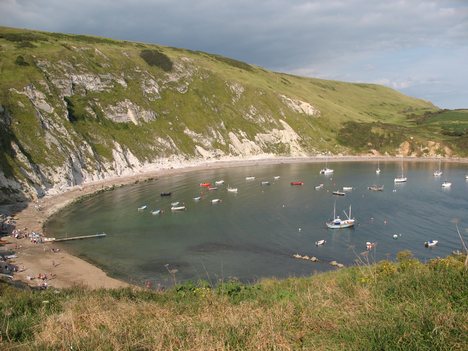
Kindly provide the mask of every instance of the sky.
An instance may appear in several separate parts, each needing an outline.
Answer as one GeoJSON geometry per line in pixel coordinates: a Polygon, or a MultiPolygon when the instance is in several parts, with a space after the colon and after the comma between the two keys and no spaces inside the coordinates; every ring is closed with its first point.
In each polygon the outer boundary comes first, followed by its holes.
{"type": "Polygon", "coordinates": [[[178,47],[218,54],[276,71],[304,76],[353,82],[379,83],[394,88],[405,94],[430,101],[442,109],[468,108],[468,0],[80,0],[0,0],[0,25],[5,26],[77,34],[85,34],[178,47]]]}

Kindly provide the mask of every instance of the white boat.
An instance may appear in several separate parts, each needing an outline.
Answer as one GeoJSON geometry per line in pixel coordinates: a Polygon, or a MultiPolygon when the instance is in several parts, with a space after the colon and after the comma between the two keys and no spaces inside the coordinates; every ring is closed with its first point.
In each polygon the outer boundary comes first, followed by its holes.
{"type": "Polygon", "coordinates": [[[224,180],[217,180],[219,181],[215,181],[216,186],[217,185],[221,185],[224,184],[224,180]]]}
{"type": "Polygon", "coordinates": [[[378,160],[378,165],[376,170],[376,174],[380,174],[381,172],[381,170],[379,166],[379,162],[378,160]]]}
{"type": "Polygon", "coordinates": [[[465,175],[465,179],[468,180],[468,175],[465,175]]]}
{"type": "Polygon", "coordinates": [[[384,185],[378,186],[380,185],[371,185],[373,186],[369,186],[368,189],[368,190],[377,191],[383,191],[384,189],[384,185]]]}
{"type": "Polygon", "coordinates": [[[452,184],[451,182],[445,181],[442,183],[442,188],[450,188],[452,184]]]}
{"type": "Polygon", "coordinates": [[[139,206],[138,211],[142,211],[146,209],[147,207],[147,205],[144,205],[140,207],[139,206]]]}
{"type": "Polygon", "coordinates": [[[346,187],[348,186],[343,186],[343,191],[352,191],[353,189],[353,187],[348,187],[350,186],[346,187]]]}
{"type": "Polygon", "coordinates": [[[436,177],[440,177],[443,173],[441,170],[441,160],[439,160],[439,169],[435,171],[434,171],[433,175],[436,177]]]}
{"type": "Polygon", "coordinates": [[[424,243],[425,247],[432,247],[438,244],[438,240],[430,240],[428,241],[427,241],[424,243]]]}
{"type": "Polygon", "coordinates": [[[280,179],[280,176],[274,176],[275,181],[276,180],[280,179]]]}
{"type": "Polygon", "coordinates": [[[331,174],[335,171],[334,170],[329,168],[324,168],[320,170],[320,174],[325,174],[323,175],[331,174]]]}
{"type": "Polygon", "coordinates": [[[325,168],[321,169],[319,173],[321,174],[328,175],[333,173],[335,171],[332,169],[328,168],[328,160],[327,158],[325,168]]]}
{"type": "Polygon", "coordinates": [[[201,196],[196,196],[198,197],[194,197],[193,200],[196,201],[200,201],[201,200],[201,196]]]}
{"type": "Polygon", "coordinates": [[[172,202],[171,205],[173,207],[175,207],[179,205],[181,203],[178,201],[176,202],[172,202]]]}
{"type": "Polygon", "coordinates": [[[228,187],[227,190],[228,192],[237,193],[238,192],[238,188],[234,188],[228,187]]]}
{"type": "Polygon", "coordinates": [[[215,198],[217,199],[212,199],[211,202],[212,204],[216,204],[221,202],[221,199],[215,198]]]}
{"type": "Polygon", "coordinates": [[[323,188],[324,186],[324,184],[322,183],[320,184],[316,186],[315,185],[315,190],[319,190],[323,188]]]}
{"type": "Polygon", "coordinates": [[[394,179],[394,183],[402,183],[407,182],[407,177],[404,176],[403,167],[403,162],[401,165],[401,176],[394,179]]]}
{"type": "Polygon", "coordinates": [[[366,242],[366,248],[367,250],[371,250],[371,249],[375,248],[376,244],[375,242],[366,242]]]}
{"type": "Polygon", "coordinates": [[[264,185],[270,185],[270,182],[268,181],[262,181],[261,183],[262,187],[264,185]]]}
{"type": "Polygon", "coordinates": [[[173,206],[171,207],[171,211],[183,211],[187,208],[183,205],[181,206],[173,206]]]}
{"type": "Polygon", "coordinates": [[[162,213],[162,210],[160,209],[158,209],[150,212],[152,213],[150,214],[154,215],[158,215],[162,213]]]}
{"type": "Polygon", "coordinates": [[[348,219],[342,219],[338,216],[336,216],[336,202],[334,205],[334,219],[330,221],[326,222],[327,227],[331,229],[339,229],[346,228],[354,226],[355,222],[355,218],[351,218],[351,206],[350,204],[349,210],[349,214],[345,212],[344,212],[347,218],[348,219]]]}
{"type": "Polygon", "coordinates": [[[322,240],[324,239],[320,240],[319,240],[315,242],[315,245],[318,246],[324,245],[326,242],[326,240],[322,240]]]}
{"type": "Polygon", "coordinates": [[[255,180],[255,176],[248,176],[244,179],[249,180],[255,180]]]}
{"type": "Polygon", "coordinates": [[[347,193],[343,192],[336,190],[338,191],[333,191],[332,194],[334,195],[341,196],[345,196],[346,194],[347,193]]]}

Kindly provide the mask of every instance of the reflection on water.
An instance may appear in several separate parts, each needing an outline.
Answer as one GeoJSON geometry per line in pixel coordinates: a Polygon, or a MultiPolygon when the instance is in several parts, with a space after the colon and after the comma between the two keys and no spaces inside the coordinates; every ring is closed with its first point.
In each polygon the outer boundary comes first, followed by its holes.
{"type": "Polygon", "coordinates": [[[103,239],[93,239],[64,243],[66,249],[89,260],[119,278],[138,284],[148,280],[154,283],[171,284],[174,277],[179,281],[205,279],[214,283],[221,279],[237,278],[249,282],[264,277],[284,277],[309,275],[314,272],[335,269],[329,263],[332,259],[350,266],[366,251],[366,241],[376,242],[377,246],[368,256],[371,260],[394,259],[397,252],[407,249],[420,259],[425,260],[450,254],[452,250],[461,248],[454,221],[458,221],[461,229],[468,227],[466,212],[468,205],[468,184],[465,180],[465,166],[453,164],[445,166],[443,177],[434,177],[433,172],[439,164],[418,162],[404,163],[408,183],[395,185],[393,179],[401,173],[400,163],[380,163],[381,175],[375,174],[376,164],[357,162],[328,164],[336,171],[332,176],[319,175],[322,164],[287,164],[200,171],[165,177],[154,181],[128,186],[97,195],[61,212],[48,222],[47,232],[52,236],[83,235],[105,232],[109,235],[103,239]],[[338,213],[342,214],[351,204],[357,223],[354,229],[332,230],[326,228],[325,221],[332,217],[334,202],[338,213]],[[215,191],[199,187],[202,182],[214,182],[221,179],[225,181],[215,191]],[[317,257],[321,261],[316,263],[292,258],[295,253],[317,257]],[[170,212],[171,203],[178,201],[186,205],[186,211],[170,212]],[[342,190],[343,185],[354,188],[344,196],[334,197],[331,191],[342,190]],[[431,249],[424,248],[424,242],[431,239],[439,240],[439,245],[431,249]],[[384,185],[384,192],[367,190],[369,185],[384,185]],[[447,179],[453,183],[451,188],[443,189],[440,184],[447,179]],[[325,245],[316,247],[314,243],[322,238],[327,241],[325,245]],[[304,181],[303,186],[291,186],[290,181],[304,181]],[[161,197],[160,192],[172,191],[171,197],[161,197]],[[226,192],[229,186],[238,188],[238,193],[226,192]],[[151,215],[154,209],[164,209],[161,215],[151,215]],[[212,204],[211,199],[220,198],[222,203],[212,204]],[[324,183],[323,189],[316,190],[315,186],[324,183]],[[255,180],[246,180],[246,176],[256,176],[255,180]],[[148,207],[143,211],[136,210],[143,205],[148,207]],[[261,181],[269,181],[270,185],[261,185],[261,181]],[[200,202],[192,199],[201,195],[200,202]],[[402,235],[393,239],[395,233],[402,235]]]}

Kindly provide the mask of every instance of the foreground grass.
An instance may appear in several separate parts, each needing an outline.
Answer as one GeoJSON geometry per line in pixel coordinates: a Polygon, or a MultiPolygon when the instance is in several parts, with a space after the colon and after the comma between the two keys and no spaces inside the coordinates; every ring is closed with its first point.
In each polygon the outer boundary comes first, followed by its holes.
{"type": "Polygon", "coordinates": [[[310,277],[278,281],[269,280],[253,285],[243,285],[237,282],[228,282],[212,288],[205,284],[185,284],[164,292],[130,289],[90,291],[78,287],[70,290],[35,292],[17,290],[1,284],[0,316],[1,336],[0,349],[67,350],[336,350],[465,350],[468,343],[468,272],[463,265],[464,257],[439,259],[423,265],[404,252],[396,263],[385,261],[372,266],[355,267],[310,277]]]}

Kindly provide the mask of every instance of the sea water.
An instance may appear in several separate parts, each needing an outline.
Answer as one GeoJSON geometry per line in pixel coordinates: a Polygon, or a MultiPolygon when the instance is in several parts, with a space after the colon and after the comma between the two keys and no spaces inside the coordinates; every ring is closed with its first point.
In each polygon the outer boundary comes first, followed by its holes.
{"type": "Polygon", "coordinates": [[[380,162],[381,175],[375,173],[377,165],[371,162],[343,162],[327,164],[335,170],[331,176],[320,175],[321,163],[309,163],[256,165],[222,169],[210,169],[166,176],[159,179],[123,187],[88,198],[56,214],[48,223],[46,230],[48,235],[58,238],[69,236],[108,233],[106,238],[66,242],[60,245],[66,250],[95,264],[117,278],[136,284],[148,282],[165,286],[189,280],[207,280],[213,284],[231,279],[252,282],[265,277],[281,278],[306,275],[335,268],[329,264],[333,260],[346,265],[390,259],[394,260],[399,251],[410,250],[414,256],[423,261],[448,255],[454,250],[462,248],[456,228],[457,223],[464,238],[468,225],[468,183],[465,179],[467,165],[445,164],[442,177],[433,177],[433,171],[438,168],[438,163],[422,162],[405,162],[403,170],[409,181],[394,185],[394,178],[401,175],[401,162],[380,162]],[[354,228],[335,230],[325,228],[325,222],[333,217],[333,207],[343,218],[351,205],[357,223],[354,228]],[[214,184],[216,180],[225,180],[215,191],[200,187],[201,182],[210,182],[214,184]],[[317,257],[320,261],[314,262],[292,258],[295,253],[317,257]],[[171,203],[178,201],[186,205],[186,211],[171,212],[171,203]],[[342,190],[343,186],[354,188],[344,196],[331,195],[334,190],[342,190]],[[384,192],[369,191],[368,185],[384,185],[384,192]],[[439,240],[435,248],[424,248],[424,241],[439,240]],[[366,241],[377,243],[373,250],[366,252],[366,241]],[[452,182],[451,188],[445,189],[440,186],[445,179],[452,182]],[[291,186],[290,181],[303,181],[303,186],[291,186]],[[238,193],[227,192],[227,186],[238,188],[238,193]],[[159,215],[150,214],[154,209],[163,209],[163,213],[159,215]],[[313,243],[325,239],[327,244],[318,247],[313,243]],[[171,197],[161,197],[160,192],[172,192],[171,197]],[[319,191],[314,188],[321,183],[325,184],[319,191]],[[211,199],[222,199],[214,205],[211,199]],[[270,185],[262,185],[261,181],[269,181],[270,185]],[[202,196],[198,202],[192,198],[202,196]],[[138,211],[145,204],[147,209],[138,211]],[[255,180],[245,180],[252,176],[255,180]]]}

